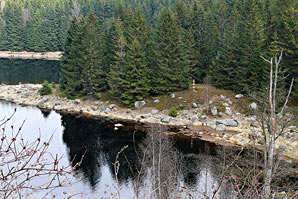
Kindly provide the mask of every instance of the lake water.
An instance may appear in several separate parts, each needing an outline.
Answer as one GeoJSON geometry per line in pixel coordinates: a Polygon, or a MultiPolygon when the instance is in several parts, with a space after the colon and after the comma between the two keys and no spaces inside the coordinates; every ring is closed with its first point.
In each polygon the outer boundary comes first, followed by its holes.
{"type": "MultiPolygon", "coordinates": [[[[72,115],[62,115],[53,111],[49,112],[44,112],[35,107],[24,107],[14,104],[0,101],[0,120],[9,117],[16,107],[16,112],[12,119],[6,124],[7,130],[11,125],[17,128],[25,121],[22,131],[23,140],[32,141],[36,140],[40,135],[42,140],[48,140],[52,135],[52,140],[49,147],[49,152],[54,156],[57,154],[63,157],[59,163],[66,166],[72,162],[73,165],[79,161],[84,153],[85,155],[82,164],[77,170],[73,172],[74,176],[72,186],[56,189],[45,198],[66,198],[74,196],[70,198],[119,198],[115,194],[119,191],[121,198],[134,198],[136,194],[134,188],[137,177],[137,170],[132,166],[137,164],[137,155],[135,149],[144,140],[146,133],[129,129],[124,129],[114,130],[114,122],[101,119],[94,120],[72,115]],[[115,174],[114,165],[117,154],[124,146],[129,146],[119,157],[120,168],[117,177],[115,174]]],[[[180,160],[183,164],[183,168],[179,174],[179,180],[180,188],[183,187],[189,191],[191,190],[194,198],[203,198],[203,195],[198,193],[206,191],[209,196],[215,188],[219,181],[220,169],[223,163],[223,156],[224,147],[219,147],[214,144],[198,140],[192,140],[185,138],[173,137],[174,143],[174,147],[180,154],[180,160]]],[[[0,59],[0,83],[15,84],[19,82],[26,83],[40,83],[46,80],[50,82],[58,82],[59,76],[59,62],[54,61],[36,60],[16,60],[0,59]]],[[[146,179],[145,176],[140,187],[140,192],[145,193],[150,187],[146,186],[146,179]]],[[[33,198],[40,198],[45,195],[46,191],[34,193],[33,198]]],[[[36,185],[41,184],[44,179],[34,179],[32,183],[36,185]]],[[[182,194],[184,198],[188,194],[182,194]]],[[[4,133],[9,134],[9,130],[4,133]]]]}
{"type": "Polygon", "coordinates": [[[58,83],[59,79],[60,68],[59,65],[59,61],[36,60],[32,60],[28,59],[29,60],[15,59],[0,59],[0,83],[13,84],[18,84],[19,82],[26,83],[42,83],[45,79],[49,82],[53,82],[58,83]]]}

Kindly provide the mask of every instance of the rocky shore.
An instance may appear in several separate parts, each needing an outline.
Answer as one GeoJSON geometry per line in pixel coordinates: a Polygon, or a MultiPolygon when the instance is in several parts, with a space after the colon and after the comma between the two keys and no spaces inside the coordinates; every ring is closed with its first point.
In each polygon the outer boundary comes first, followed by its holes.
{"type": "Polygon", "coordinates": [[[0,58],[9,58],[28,59],[39,59],[56,60],[60,60],[62,53],[62,52],[27,52],[18,52],[4,51],[0,51],[0,58]]]}
{"type": "MultiPolygon", "coordinates": [[[[148,123],[152,124],[157,123],[177,127],[181,130],[176,133],[184,136],[188,136],[192,138],[198,138],[222,144],[237,146],[251,146],[255,145],[259,148],[262,148],[262,143],[264,139],[262,134],[262,130],[257,123],[255,116],[246,117],[242,114],[232,112],[232,105],[234,100],[244,97],[236,94],[235,99],[230,99],[224,96],[215,96],[222,104],[225,108],[225,113],[219,113],[215,106],[210,105],[210,115],[203,115],[203,107],[198,104],[192,104],[192,110],[180,110],[177,117],[172,117],[168,116],[168,110],[158,110],[153,107],[147,107],[145,101],[140,101],[135,103],[135,109],[122,108],[116,105],[106,101],[95,100],[87,100],[83,101],[79,99],[71,100],[54,95],[42,96],[38,95],[38,90],[42,86],[38,84],[2,85],[0,87],[0,100],[31,106],[36,106],[40,108],[62,112],[82,114],[92,117],[105,117],[119,122],[115,125],[115,129],[122,127],[121,121],[126,120],[142,123],[148,123]]],[[[276,142],[278,152],[294,160],[298,160],[298,135],[296,126],[290,126],[286,131],[285,135],[279,137],[276,142]]],[[[257,108],[255,102],[249,105],[252,109],[257,108]]],[[[157,98],[154,103],[160,103],[157,98]]],[[[170,98],[175,98],[174,93],[170,98]]]]}

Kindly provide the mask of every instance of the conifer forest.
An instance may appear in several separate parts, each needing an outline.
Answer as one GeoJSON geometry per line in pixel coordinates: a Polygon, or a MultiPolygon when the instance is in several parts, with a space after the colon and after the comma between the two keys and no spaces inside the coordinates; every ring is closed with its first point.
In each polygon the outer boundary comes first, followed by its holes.
{"type": "Polygon", "coordinates": [[[288,88],[293,76],[295,80],[291,100],[295,104],[298,100],[298,9],[297,0],[50,0],[1,0],[0,23],[0,51],[32,51],[36,52],[63,51],[61,63],[60,89],[67,97],[72,98],[80,96],[96,96],[99,92],[107,91],[115,98],[120,100],[124,105],[131,106],[136,101],[148,96],[167,94],[172,92],[188,89],[194,78],[197,83],[202,83],[207,79],[217,88],[230,90],[241,93],[245,93],[262,89],[268,84],[268,78],[269,69],[261,56],[268,58],[278,55],[282,50],[283,54],[282,66],[284,70],[283,75],[288,77],[283,87],[288,88]]]}

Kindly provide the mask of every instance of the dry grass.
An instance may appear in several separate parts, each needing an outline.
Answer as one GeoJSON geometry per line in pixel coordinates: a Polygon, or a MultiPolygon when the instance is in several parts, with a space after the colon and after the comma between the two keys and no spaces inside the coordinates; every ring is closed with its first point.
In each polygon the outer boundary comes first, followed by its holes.
{"type": "Polygon", "coordinates": [[[235,93],[231,91],[217,89],[211,86],[198,84],[200,85],[196,85],[196,92],[192,92],[192,87],[186,90],[178,92],[173,92],[177,96],[173,99],[170,98],[170,94],[146,99],[147,105],[145,106],[154,107],[159,110],[171,109],[169,108],[174,107],[179,110],[181,104],[184,108],[182,109],[191,109],[193,103],[197,103],[201,106],[207,107],[207,101],[212,101],[212,103],[220,107],[225,100],[221,100],[219,96],[222,95],[228,98],[233,101],[232,107],[234,112],[236,111],[244,114],[247,110],[248,101],[247,98],[235,99],[235,93]],[[156,103],[152,102],[156,99],[160,100],[160,103],[156,103]],[[208,91],[209,100],[207,100],[207,93],[208,91]],[[178,97],[182,97],[182,99],[178,99],[178,97]]]}

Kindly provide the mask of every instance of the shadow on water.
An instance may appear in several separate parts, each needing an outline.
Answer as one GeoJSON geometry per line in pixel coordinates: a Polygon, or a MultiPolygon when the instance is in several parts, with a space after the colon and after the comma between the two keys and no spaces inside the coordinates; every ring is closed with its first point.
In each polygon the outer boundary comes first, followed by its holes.
{"type": "MultiPolygon", "coordinates": [[[[109,122],[105,120],[92,120],[81,117],[77,117],[70,115],[62,115],[62,124],[64,127],[63,140],[66,144],[69,152],[68,157],[70,161],[74,160],[73,164],[79,162],[83,154],[86,153],[82,164],[78,171],[83,173],[85,180],[89,181],[90,184],[94,189],[102,176],[101,169],[102,166],[108,166],[110,172],[115,180],[114,168],[113,164],[115,161],[117,154],[125,145],[129,146],[119,158],[121,165],[118,175],[118,180],[123,184],[132,181],[133,175],[127,162],[134,163],[136,160],[136,154],[134,148],[133,135],[133,131],[124,131],[120,129],[116,132],[111,128],[106,128],[111,126],[109,122]]],[[[135,140],[137,144],[144,138],[145,134],[141,132],[135,132],[135,140]]]]}
{"type": "Polygon", "coordinates": [[[60,70],[60,65],[59,61],[37,60],[29,60],[31,59],[26,60],[22,59],[0,59],[0,83],[11,84],[18,84],[19,82],[26,83],[41,83],[46,80],[49,82],[53,82],[58,83],[60,70]]]}

